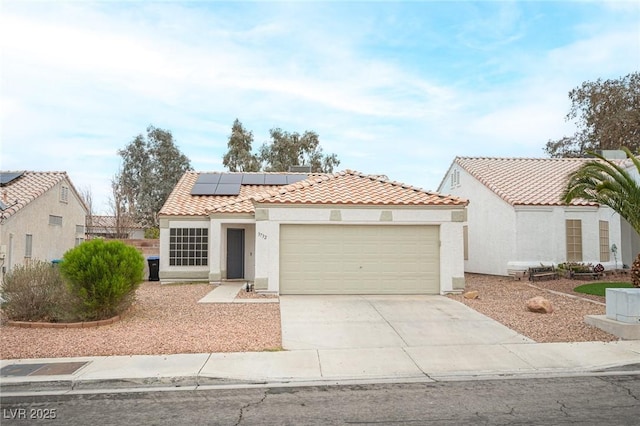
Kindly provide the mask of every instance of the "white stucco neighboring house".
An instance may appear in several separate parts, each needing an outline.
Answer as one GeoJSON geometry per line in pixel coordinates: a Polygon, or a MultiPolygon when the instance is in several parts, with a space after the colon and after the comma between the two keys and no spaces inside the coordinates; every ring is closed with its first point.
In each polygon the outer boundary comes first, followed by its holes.
{"type": "Polygon", "coordinates": [[[0,174],[0,264],[3,275],[17,265],[26,264],[35,259],[49,261],[62,258],[64,253],[84,240],[87,209],[69,178],[66,172],[49,172],[27,171],[9,172],[3,170],[0,174]]]}
{"type": "MultiPolygon", "coordinates": [[[[569,175],[587,161],[594,160],[583,158],[504,158],[456,157],[442,180],[438,190],[469,200],[468,213],[468,223],[465,227],[465,272],[501,275],[539,265],[549,266],[565,262],[599,263],[608,269],[622,268],[623,264],[630,265],[640,248],[640,238],[625,220],[608,207],[578,199],[567,206],[560,200],[569,175]],[[616,253],[611,252],[615,244],[616,253]]],[[[622,165],[630,164],[630,160],[613,160],[622,165]]]]}
{"type": "Polygon", "coordinates": [[[195,280],[213,282],[237,279],[254,283],[256,290],[284,294],[438,294],[462,290],[464,286],[463,255],[463,228],[466,218],[466,200],[426,191],[396,182],[347,170],[333,174],[271,173],[207,173],[187,172],[178,183],[160,212],[160,281],[165,282],[195,280]]]}

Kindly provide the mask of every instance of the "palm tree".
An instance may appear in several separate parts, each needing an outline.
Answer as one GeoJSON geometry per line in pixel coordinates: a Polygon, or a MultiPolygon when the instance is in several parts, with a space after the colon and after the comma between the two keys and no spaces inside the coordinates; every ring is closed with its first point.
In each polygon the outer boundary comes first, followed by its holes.
{"type": "MultiPolygon", "coordinates": [[[[568,183],[563,195],[563,202],[568,203],[578,198],[608,206],[616,212],[629,223],[636,232],[640,235],[640,185],[629,172],[612,161],[594,152],[588,153],[599,159],[586,163],[570,175],[568,183]]],[[[633,287],[640,287],[640,252],[633,264],[631,272],[633,287]]],[[[628,148],[622,147],[625,153],[635,166],[640,176],[640,160],[628,148]]]]}

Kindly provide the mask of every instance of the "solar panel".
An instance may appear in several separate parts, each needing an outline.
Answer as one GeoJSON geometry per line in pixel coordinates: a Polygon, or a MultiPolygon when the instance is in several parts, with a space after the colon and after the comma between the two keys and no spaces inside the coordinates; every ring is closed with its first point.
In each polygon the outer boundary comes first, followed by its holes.
{"type": "Polygon", "coordinates": [[[286,185],[287,183],[286,175],[280,174],[266,174],[265,177],[265,185],[286,185]]]}
{"type": "Polygon", "coordinates": [[[198,178],[191,191],[191,195],[218,195],[227,196],[238,195],[240,191],[241,185],[267,185],[274,186],[291,184],[305,179],[309,176],[304,174],[238,173],[200,173],[198,178]]]}
{"type": "Polygon", "coordinates": [[[243,176],[243,174],[222,174],[219,183],[222,184],[241,184],[243,176]]]}
{"type": "Polygon", "coordinates": [[[24,172],[1,172],[0,175],[0,185],[4,186],[5,185],[18,178],[24,174],[24,172]]]}
{"type": "Polygon", "coordinates": [[[196,182],[193,187],[191,191],[191,195],[215,195],[215,192],[217,185],[216,183],[200,183],[196,182]]]}
{"type": "Polygon", "coordinates": [[[239,183],[219,183],[213,195],[238,195],[240,191],[241,184],[239,183]]]}
{"type": "Polygon", "coordinates": [[[211,183],[216,184],[220,181],[221,174],[217,173],[200,173],[198,177],[196,184],[205,183],[211,183]]]}
{"type": "Polygon", "coordinates": [[[250,174],[243,174],[242,177],[242,184],[245,185],[264,185],[265,179],[265,174],[258,174],[252,173],[250,174]]]}
{"type": "Polygon", "coordinates": [[[288,184],[289,184],[301,181],[307,179],[307,175],[286,175],[287,183],[288,184]]]}

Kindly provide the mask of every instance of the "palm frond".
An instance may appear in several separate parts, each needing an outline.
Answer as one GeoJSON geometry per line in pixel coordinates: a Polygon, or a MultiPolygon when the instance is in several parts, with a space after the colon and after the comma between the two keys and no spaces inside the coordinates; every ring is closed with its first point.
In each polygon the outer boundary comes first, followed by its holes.
{"type": "MultiPolygon", "coordinates": [[[[562,196],[562,201],[568,204],[577,199],[581,199],[610,207],[626,220],[640,234],[640,185],[626,169],[596,153],[588,152],[599,159],[586,163],[570,175],[568,183],[562,196]]],[[[627,148],[623,148],[627,156],[635,166],[640,174],[640,161],[627,148]]]]}

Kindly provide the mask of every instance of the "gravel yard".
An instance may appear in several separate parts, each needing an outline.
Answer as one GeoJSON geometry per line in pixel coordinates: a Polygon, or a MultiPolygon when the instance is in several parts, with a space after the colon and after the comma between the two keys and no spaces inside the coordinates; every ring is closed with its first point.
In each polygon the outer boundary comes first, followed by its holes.
{"type": "MultiPolygon", "coordinates": [[[[520,281],[507,277],[501,277],[472,274],[466,274],[466,291],[479,290],[479,299],[465,299],[462,295],[449,296],[452,298],[466,304],[477,311],[494,319],[514,330],[540,343],[551,342],[614,341],[617,337],[584,323],[584,315],[605,315],[605,301],[603,297],[574,293],[572,288],[588,282],[583,281],[563,279],[529,282],[524,278],[520,281]],[[526,300],[536,296],[543,296],[553,304],[554,312],[550,314],[530,313],[525,306],[526,300]],[[585,299],[589,299],[601,303],[593,303],[585,299]]],[[[606,281],[618,281],[618,279],[607,278],[606,281]]]]}
{"type": "Polygon", "coordinates": [[[247,351],[261,351],[281,348],[280,317],[279,303],[225,304],[200,304],[196,302],[213,289],[211,285],[203,284],[161,285],[156,282],[144,282],[137,291],[137,301],[130,311],[125,314],[122,320],[114,324],[95,328],[74,329],[20,328],[3,325],[0,329],[0,357],[4,359],[84,356],[226,352],[247,351]]]}
{"type": "MultiPolygon", "coordinates": [[[[281,348],[280,313],[278,303],[200,304],[196,302],[214,288],[209,284],[162,285],[145,281],[138,289],[136,303],[121,321],[107,326],[79,329],[21,328],[2,325],[0,329],[0,359],[88,356],[226,352],[276,350],[281,348]]],[[[605,314],[605,305],[549,292],[544,289],[579,295],[571,290],[582,282],[564,279],[536,282],[537,289],[527,285],[528,281],[515,281],[511,278],[468,274],[466,291],[479,290],[479,298],[474,300],[465,299],[460,295],[449,296],[494,319],[522,334],[540,342],[613,341],[616,337],[584,323],[583,316],[591,314],[605,314]],[[528,312],[525,307],[526,300],[539,294],[553,303],[553,314],[540,314],[528,312]]],[[[268,297],[251,294],[239,294],[239,298],[268,297]]],[[[600,302],[604,304],[604,298],[580,295],[600,302]]]]}

